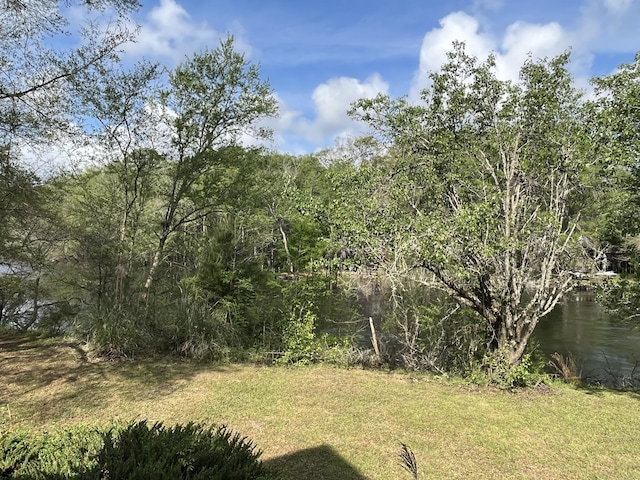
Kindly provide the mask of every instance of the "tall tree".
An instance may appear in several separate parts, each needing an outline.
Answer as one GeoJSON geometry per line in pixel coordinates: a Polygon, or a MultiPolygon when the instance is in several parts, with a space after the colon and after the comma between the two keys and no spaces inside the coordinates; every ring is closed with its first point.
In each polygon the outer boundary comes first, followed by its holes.
{"type": "Polygon", "coordinates": [[[217,205],[202,198],[196,201],[199,180],[220,165],[220,159],[225,147],[234,145],[243,134],[267,137],[270,132],[256,127],[256,121],[276,114],[277,105],[268,83],[260,79],[258,66],[246,60],[244,55],[235,50],[233,38],[228,36],[217,49],[204,51],[187,59],[169,74],[169,88],[162,93],[159,107],[164,114],[165,124],[159,126],[169,137],[169,142],[158,150],[169,161],[167,174],[168,184],[163,196],[161,227],[145,285],[148,291],[151,287],[162,260],[166,242],[178,229],[209,214],[217,205]]]}
{"type": "MultiPolygon", "coordinates": [[[[0,262],[16,266],[29,265],[33,275],[44,263],[34,257],[35,228],[44,214],[44,208],[36,208],[42,199],[42,189],[37,187],[40,182],[24,161],[24,152],[27,147],[49,147],[55,137],[77,131],[72,121],[74,114],[71,101],[74,96],[73,81],[91,69],[105,68],[118,60],[118,50],[125,43],[132,40],[135,32],[129,29],[128,14],[139,7],[137,0],[5,0],[0,2],[0,171],[0,217],[3,221],[3,232],[0,236],[0,262]]],[[[31,300],[34,305],[34,319],[37,315],[37,290],[31,300]]],[[[39,251],[47,239],[45,235],[38,239],[39,251]]],[[[32,157],[37,157],[43,150],[33,150],[32,157]]]]}
{"type": "Polygon", "coordinates": [[[583,132],[580,97],[567,70],[568,54],[549,60],[528,60],[521,69],[519,82],[514,84],[497,78],[493,57],[482,63],[465,53],[464,44],[455,44],[442,70],[431,74],[432,86],[423,92],[421,105],[410,104],[406,99],[392,100],[387,97],[358,101],[353,110],[355,117],[369,122],[379,136],[389,142],[389,164],[381,182],[371,187],[369,204],[381,211],[391,212],[372,230],[387,239],[386,243],[370,243],[387,249],[379,256],[393,259],[395,267],[414,274],[423,269],[431,273],[440,287],[477,312],[491,326],[490,348],[503,354],[511,365],[517,365],[537,324],[572,287],[570,270],[580,252],[575,233],[576,219],[569,216],[568,202],[587,157],[589,145],[583,132]]]}
{"type": "Polygon", "coordinates": [[[597,136],[598,147],[603,168],[601,172],[607,185],[620,190],[622,201],[618,201],[614,212],[608,212],[617,219],[618,224],[613,226],[619,233],[619,237],[640,234],[640,217],[636,214],[640,204],[640,160],[639,156],[640,148],[640,52],[632,63],[621,65],[617,71],[610,75],[593,79],[597,97],[590,105],[593,129],[597,136]]]}
{"type": "MultiPolygon", "coordinates": [[[[113,189],[111,213],[117,215],[118,232],[109,232],[114,238],[113,252],[117,252],[118,285],[135,284],[139,282],[130,282],[131,277],[143,278],[144,272],[142,252],[153,247],[149,243],[149,232],[145,235],[151,215],[148,205],[154,195],[161,177],[163,159],[155,149],[158,144],[165,141],[157,130],[157,117],[149,106],[154,100],[158,90],[157,82],[160,78],[159,67],[153,64],[141,63],[131,68],[105,68],[101,65],[78,75],[71,81],[75,94],[74,112],[80,124],[84,118],[88,120],[82,140],[89,139],[102,164],[103,188],[113,189]]],[[[104,225],[110,224],[113,219],[105,219],[104,225]]],[[[124,295],[120,295],[120,301],[128,301],[124,295]]],[[[96,192],[85,190],[89,197],[96,192]]]]}
{"type": "Polygon", "coordinates": [[[601,162],[601,175],[600,190],[605,191],[617,201],[604,211],[606,229],[601,233],[605,240],[615,241],[619,245],[624,245],[635,269],[633,278],[603,285],[600,300],[608,309],[618,314],[621,318],[637,322],[640,315],[640,286],[637,279],[640,275],[638,268],[638,253],[640,249],[640,217],[638,211],[640,201],[640,52],[631,63],[621,65],[614,73],[592,80],[596,90],[596,98],[590,105],[593,132],[596,132],[601,162]]]}
{"type": "Polygon", "coordinates": [[[37,177],[8,158],[8,148],[0,149],[0,325],[10,325],[20,328],[26,328],[34,323],[37,316],[38,301],[36,292],[39,285],[39,270],[44,263],[42,236],[43,230],[41,223],[44,216],[46,197],[37,188],[38,181],[37,177]],[[33,314],[26,311],[28,301],[31,301],[33,314]]]}

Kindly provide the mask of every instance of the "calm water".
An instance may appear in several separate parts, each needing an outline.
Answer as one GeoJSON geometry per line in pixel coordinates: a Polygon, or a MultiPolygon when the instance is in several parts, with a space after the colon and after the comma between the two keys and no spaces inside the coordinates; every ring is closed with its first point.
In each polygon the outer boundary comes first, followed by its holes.
{"type": "MultiPolygon", "coordinates": [[[[539,322],[532,339],[547,358],[556,352],[566,356],[572,354],[584,379],[622,386],[622,379],[628,379],[633,376],[637,385],[640,381],[640,319],[635,329],[628,325],[622,324],[614,319],[594,301],[593,292],[575,292],[565,298],[561,304],[557,305],[553,312],[539,322]]],[[[362,296],[361,301],[365,317],[371,316],[378,322],[388,300],[388,291],[372,291],[362,296]]],[[[363,327],[363,331],[368,331],[368,324],[363,327]]]]}
{"type": "Polygon", "coordinates": [[[640,324],[635,329],[616,321],[594,301],[593,294],[589,292],[579,292],[569,296],[539,323],[532,337],[547,356],[557,352],[565,355],[572,354],[581,369],[583,378],[595,379],[608,383],[617,380],[611,374],[619,378],[640,377],[640,324]]]}

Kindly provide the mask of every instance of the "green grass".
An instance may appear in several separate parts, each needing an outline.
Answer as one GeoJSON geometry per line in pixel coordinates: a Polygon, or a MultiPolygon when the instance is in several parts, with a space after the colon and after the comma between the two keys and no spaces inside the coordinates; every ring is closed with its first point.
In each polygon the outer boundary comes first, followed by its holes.
{"type": "Polygon", "coordinates": [[[514,393],[440,380],[429,376],[325,367],[291,368],[242,365],[219,366],[163,359],[123,362],[91,362],[74,343],[13,336],[0,331],[0,431],[38,430],[79,423],[99,424],[114,420],[147,419],[172,424],[192,421],[225,424],[253,440],[263,452],[263,460],[293,479],[411,479],[399,464],[400,442],[407,444],[415,453],[422,479],[460,478],[489,479],[640,479],[640,395],[562,386],[514,393]]]}

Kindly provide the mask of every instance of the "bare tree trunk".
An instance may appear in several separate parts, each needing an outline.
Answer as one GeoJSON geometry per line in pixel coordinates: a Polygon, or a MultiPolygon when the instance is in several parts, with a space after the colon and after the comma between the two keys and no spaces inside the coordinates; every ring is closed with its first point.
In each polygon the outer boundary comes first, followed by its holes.
{"type": "Polygon", "coordinates": [[[380,360],[380,353],[377,338],[376,332],[373,321],[372,317],[369,317],[369,321],[372,338],[371,339],[375,354],[380,360]]]}
{"type": "Polygon", "coordinates": [[[34,284],[33,297],[33,307],[31,316],[31,320],[25,328],[26,330],[36,324],[38,320],[39,310],[39,289],[40,277],[38,276],[35,280],[34,284]]]}
{"type": "Polygon", "coordinates": [[[152,261],[149,270],[145,284],[145,298],[148,299],[148,295],[151,288],[155,280],[155,276],[157,272],[159,266],[161,262],[164,251],[165,244],[168,237],[168,232],[165,232],[160,238],[152,261]]]}
{"type": "Polygon", "coordinates": [[[284,248],[287,256],[287,263],[289,266],[290,272],[293,273],[294,269],[289,248],[286,234],[281,223],[280,222],[279,229],[282,237],[283,243],[284,248]]]}

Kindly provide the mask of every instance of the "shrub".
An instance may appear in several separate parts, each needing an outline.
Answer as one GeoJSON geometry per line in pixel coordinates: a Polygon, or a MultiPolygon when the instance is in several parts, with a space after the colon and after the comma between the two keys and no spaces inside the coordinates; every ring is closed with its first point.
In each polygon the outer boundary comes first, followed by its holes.
{"type": "Polygon", "coordinates": [[[381,351],[387,354],[387,358],[382,359],[391,365],[413,370],[431,371],[440,374],[466,374],[472,364],[480,362],[486,350],[487,323],[478,318],[477,314],[441,292],[412,281],[407,281],[395,289],[387,285],[385,295],[389,295],[389,301],[383,302],[382,323],[378,339],[381,351]]]}
{"type": "Polygon", "coordinates": [[[471,380],[479,383],[480,379],[484,379],[486,383],[509,389],[532,386],[538,384],[543,381],[545,377],[542,371],[542,366],[534,357],[531,353],[524,354],[517,365],[512,365],[509,359],[509,353],[507,348],[488,353],[484,356],[481,369],[477,369],[469,375],[471,380]]]}
{"type": "Polygon", "coordinates": [[[112,479],[155,479],[272,480],[278,478],[265,469],[259,459],[261,453],[252,442],[223,426],[214,427],[191,423],[168,428],[159,423],[149,426],[145,420],[124,426],[113,426],[109,428],[76,427],[57,432],[35,436],[23,433],[7,434],[0,437],[0,478],[8,478],[38,480],[71,479],[101,480],[112,479]]]}
{"type": "Polygon", "coordinates": [[[283,341],[284,349],[283,355],[278,361],[281,363],[291,363],[301,365],[308,364],[316,360],[319,354],[320,348],[315,335],[316,315],[310,311],[301,309],[300,314],[292,314],[289,323],[285,329],[283,341]]]}
{"type": "Polygon", "coordinates": [[[75,318],[73,332],[77,337],[86,339],[97,355],[109,358],[131,358],[138,354],[143,353],[150,343],[150,334],[144,323],[144,310],[135,306],[121,308],[109,305],[100,307],[91,306],[81,311],[75,318]]]}
{"type": "Polygon", "coordinates": [[[105,431],[98,428],[85,426],[75,426],[61,431],[45,432],[39,436],[23,432],[1,434],[0,439],[0,478],[17,478],[35,480],[77,478],[80,473],[85,472],[95,464],[95,456],[102,446],[105,431]]]}
{"type": "Polygon", "coordinates": [[[168,428],[159,423],[150,426],[144,421],[129,425],[125,430],[118,432],[109,432],[105,437],[104,447],[100,452],[91,478],[138,479],[203,479],[238,480],[267,478],[267,474],[259,459],[261,453],[251,442],[223,426],[214,428],[191,423],[184,426],[178,425],[168,428]]]}
{"type": "Polygon", "coordinates": [[[551,357],[553,359],[549,361],[548,365],[553,370],[553,374],[567,384],[580,385],[582,375],[578,368],[575,360],[572,354],[570,354],[566,357],[556,351],[551,357]]]}

